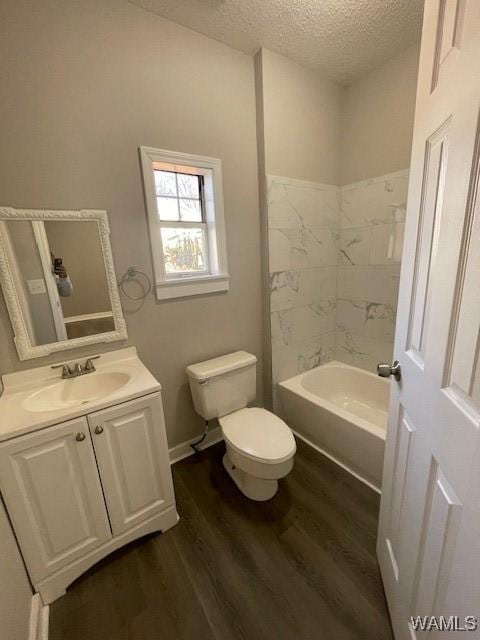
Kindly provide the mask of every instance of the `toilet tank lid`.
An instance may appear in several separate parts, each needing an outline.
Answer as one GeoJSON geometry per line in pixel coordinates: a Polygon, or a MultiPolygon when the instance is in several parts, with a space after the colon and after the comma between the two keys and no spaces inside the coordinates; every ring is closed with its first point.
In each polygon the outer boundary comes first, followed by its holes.
{"type": "Polygon", "coordinates": [[[240,368],[255,364],[257,360],[256,356],[244,351],[238,351],[236,352],[191,365],[186,368],[187,375],[192,378],[198,380],[203,380],[230,372],[240,368]]]}

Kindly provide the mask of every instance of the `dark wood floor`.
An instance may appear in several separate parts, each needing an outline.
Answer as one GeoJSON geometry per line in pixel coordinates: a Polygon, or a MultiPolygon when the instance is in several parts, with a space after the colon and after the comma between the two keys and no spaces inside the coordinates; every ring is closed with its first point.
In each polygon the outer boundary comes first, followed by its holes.
{"type": "Polygon", "coordinates": [[[392,636],[375,555],[375,538],[378,510],[378,496],[300,441],[293,471],[281,482],[277,495],[267,503],[255,503],[241,495],[222,467],[223,444],[218,445],[173,466],[180,523],[170,531],[141,540],[107,558],[79,579],[50,609],[50,640],[361,640],[388,640],[392,636]]]}

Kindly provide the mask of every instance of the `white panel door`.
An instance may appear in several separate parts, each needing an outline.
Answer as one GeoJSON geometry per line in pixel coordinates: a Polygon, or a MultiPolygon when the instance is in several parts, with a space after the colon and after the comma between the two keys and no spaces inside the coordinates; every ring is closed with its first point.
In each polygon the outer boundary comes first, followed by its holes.
{"type": "MultiPolygon", "coordinates": [[[[395,354],[402,368],[402,381],[392,383],[378,542],[378,554],[396,639],[412,639],[423,635],[411,617],[420,616],[435,634],[439,625],[447,628],[439,636],[448,638],[455,627],[476,626],[468,616],[480,617],[480,216],[479,186],[480,170],[480,0],[426,0],[417,95],[404,253],[401,276],[395,354]],[[432,621],[430,616],[445,616],[432,621]]],[[[466,636],[480,638],[479,628],[466,636]]]]}
{"type": "Polygon", "coordinates": [[[162,404],[159,394],[135,400],[89,415],[88,418],[113,533],[117,535],[173,505],[174,495],[164,423],[162,404]]]}
{"type": "Polygon", "coordinates": [[[80,418],[5,442],[0,445],[0,483],[3,496],[32,579],[37,582],[99,546],[111,537],[110,529],[86,418],[80,418]]]}

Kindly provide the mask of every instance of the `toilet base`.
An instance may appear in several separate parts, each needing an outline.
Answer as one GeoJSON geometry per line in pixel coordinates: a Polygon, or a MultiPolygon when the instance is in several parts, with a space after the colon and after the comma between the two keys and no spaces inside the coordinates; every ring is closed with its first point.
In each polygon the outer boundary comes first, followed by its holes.
{"type": "Polygon", "coordinates": [[[278,487],[278,481],[275,479],[268,479],[258,478],[246,473],[233,464],[228,454],[223,455],[223,464],[226,470],[241,492],[247,497],[256,501],[265,501],[270,499],[276,494],[278,487]]]}

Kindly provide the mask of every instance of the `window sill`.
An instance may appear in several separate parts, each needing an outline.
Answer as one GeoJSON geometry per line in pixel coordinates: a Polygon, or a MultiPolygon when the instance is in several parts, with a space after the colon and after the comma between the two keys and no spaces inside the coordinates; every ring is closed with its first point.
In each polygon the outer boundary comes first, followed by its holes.
{"type": "Polygon", "coordinates": [[[177,278],[166,280],[156,282],[156,294],[158,300],[163,300],[187,297],[225,291],[229,290],[229,274],[217,274],[195,277],[177,278]]]}

